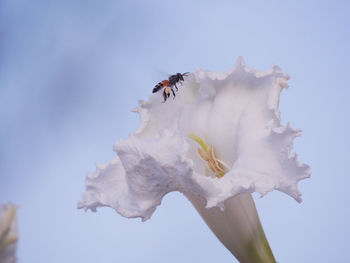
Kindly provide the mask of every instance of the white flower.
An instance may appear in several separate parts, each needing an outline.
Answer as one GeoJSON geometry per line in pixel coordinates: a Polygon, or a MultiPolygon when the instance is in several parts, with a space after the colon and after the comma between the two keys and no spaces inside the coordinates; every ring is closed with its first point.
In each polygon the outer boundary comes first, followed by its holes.
{"type": "Polygon", "coordinates": [[[0,206],[0,263],[11,263],[16,262],[16,258],[15,254],[16,248],[16,243],[18,238],[17,234],[16,225],[15,215],[17,207],[10,204],[0,206]]]}
{"type": "Polygon", "coordinates": [[[297,186],[299,180],[309,177],[309,169],[307,165],[298,163],[296,155],[291,153],[293,140],[301,132],[280,124],[280,114],[278,108],[280,91],[287,86],[288,75],[283,74],[279,67],[275,66],[265,72],[248,69],[240,57],[232,70],[224,73],[216,73],[198,70],[187,77],[174,98],[170,98],[164,103],[160,92],[151,95],[148,101],[140,101],[139,107],[134,110],[140,114],[141,122],[139,129],[127,139],[117,142],[114,147],[117,156],[108,163],[97,167],[96,172],[88,174],[86,180],[86,191],[77,207],[94,210],[100,206],[110,206],[122,215],[128,217],[141,217],[143,221],[149,219],[165,194],[172,191],[180,191],[191,201],[214,232],[224,244],[241,262],[254,262],[251,253],[253,248],[260,259],[267,258],[264,262],[274,262],[258,219],[253,201],[249,193],[258,192],[263,196],[268,192],[276,189],[291,196],[300,202],[301,198],[297,186]],[[230,232],[226,226],[232,227],[230,232]]]}

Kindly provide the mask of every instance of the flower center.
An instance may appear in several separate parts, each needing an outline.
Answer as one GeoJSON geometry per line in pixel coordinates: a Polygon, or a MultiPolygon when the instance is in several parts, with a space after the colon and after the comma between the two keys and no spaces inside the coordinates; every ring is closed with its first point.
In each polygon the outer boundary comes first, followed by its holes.
{"type": "Polygon", "coordinates": [[[220,178],[224,176],[226,172],[230,169],[227,164],[217,158],[215,150],[213,146],[212,145],[208,145],[199,137],[192,133],[188,133],[188,137],[196,142],[201,146],[197,148],[197,152],[199,156],[206,164],[205,176],[208,168],[215,176],[215,177],[220,178]]]}

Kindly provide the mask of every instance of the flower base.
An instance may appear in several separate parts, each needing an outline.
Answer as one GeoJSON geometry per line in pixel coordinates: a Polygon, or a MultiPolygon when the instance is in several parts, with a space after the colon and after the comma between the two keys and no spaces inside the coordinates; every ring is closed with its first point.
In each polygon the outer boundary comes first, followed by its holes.
{"type": "Polygon", "coordinates": [[[207,209],[205,206],[205,200],[198,196],[188,193],[184,193],[202,217],[206,223],[217,237],[224,245],[237,259],[241,263],[277,263],[273,255],[260,222],[254,202],[254,201],[250,193],[241,194],[224,201],[225,209],[223,210],[217,207],[207,209]]]}

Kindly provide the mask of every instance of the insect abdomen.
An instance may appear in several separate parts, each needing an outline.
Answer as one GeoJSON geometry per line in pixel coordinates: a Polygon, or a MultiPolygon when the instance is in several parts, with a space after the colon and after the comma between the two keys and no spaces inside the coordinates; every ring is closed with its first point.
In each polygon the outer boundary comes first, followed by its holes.
{"type": "Polygon", "coordinates": [[[154,93],[160,90],[164,87],[169,85],[169,81],[168,80],[164,80],[160,82],[154,87],[154,88],[152,92],[153,93],[154,93]]]}

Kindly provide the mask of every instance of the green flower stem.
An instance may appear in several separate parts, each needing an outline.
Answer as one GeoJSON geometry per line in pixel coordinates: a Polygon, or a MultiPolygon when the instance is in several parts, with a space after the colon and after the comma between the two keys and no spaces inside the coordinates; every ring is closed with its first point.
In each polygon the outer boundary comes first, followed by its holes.
{"type": "Polygon", "coordinates": [[[191,202],[210,228],[227,249],[235,256],[240,263],[276,263],[276,262],[267,240],[260,222],[252,196],[248,193],[242,194],[225,201],[225,210],[221,211],[218,207],[211,208],[209,209],[205,208],[205,200],[190,193],[184,193],[191,202]]]}

